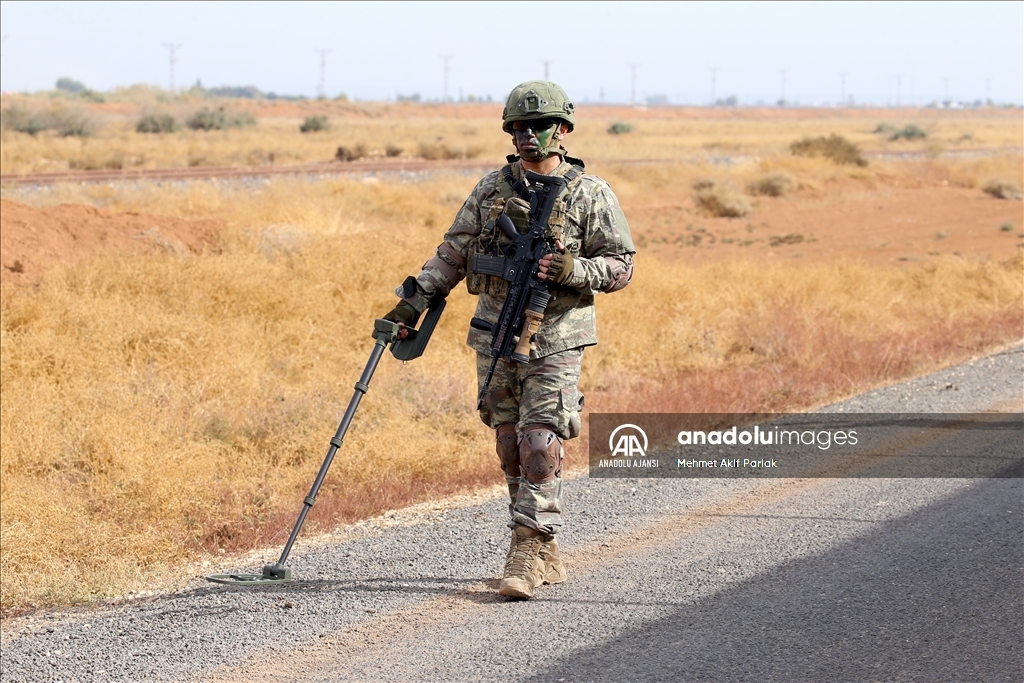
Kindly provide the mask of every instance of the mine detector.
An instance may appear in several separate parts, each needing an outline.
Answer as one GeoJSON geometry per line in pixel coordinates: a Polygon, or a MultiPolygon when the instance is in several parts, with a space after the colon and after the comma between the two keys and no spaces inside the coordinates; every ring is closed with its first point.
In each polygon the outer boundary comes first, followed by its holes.
{"type": "Polygon", "coordinates": [[[367,393],[370,381],[384,352],[389,345],[392,354],[395,358],[404,362],[418,358],[422,355],[446,304],[443,298],[431,302],[422,323],[418,329],[406,328],[408,335],[403,339],[399,339],[400,327],[397,323],[381,319],[375,320],[373,336],[375,343],[365,367],[359,379],[355,384],[353,395],[335,434],[330,440],[330,447],[308,494],[304,499],[302,509],[277,562],[263,566],[262,574],[211,574],[206,576],[207,580],[218,583],[252,586],[285,583],[292,581],[291,569],[285,566],[289,555],[310,510],[316,502],[316,498],[336,454],[340,448],[362,397],[367,393]]]}

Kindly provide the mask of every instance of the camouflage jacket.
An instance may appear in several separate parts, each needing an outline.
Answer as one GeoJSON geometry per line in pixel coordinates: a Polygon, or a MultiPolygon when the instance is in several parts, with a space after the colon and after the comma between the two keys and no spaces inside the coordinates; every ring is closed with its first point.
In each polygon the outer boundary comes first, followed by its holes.
{"type": "MultiPolygon", "coordinates": [[[[530,357],[538,358],[568,349],[597,344],[594,293],[616,291],[626,286],[632,277],[634,248],[627,223],[614,194],[606,182],[596,176],[581,173],[568,187],[561,227],[561,240],[574,260],[573,276],[565,285],[551,285],[552,296],[539,332],[535,335],[530,357]]],[[[421,313],[435,294],[445,296],[466,276],[473,255],[484,251],[482,243],[494,238],[494,218],[510,207],[500,191],[501,170],[484,176],[468,197],[434,256],[426,262],[416,280],[417,292],[405,300],[421,313]]],[[[480,293],[475,316],[491,322],[498,318],[504,298],[500,278],[484,286],[473,287],[475,279],[486,277],[470,273],[470,293],[480,293]]],[[[490,354],[491,333],[470,328],[467,344],[478,351],[490,354]]],[[[565,175],[574,167],[563,161],[551,175],[565,175]]],[[[518,180],[523,172],[518,161],[512,164],[512,175],[518,180]]],[[[395,294],[403,296],[401,286],[395,294]]]]}

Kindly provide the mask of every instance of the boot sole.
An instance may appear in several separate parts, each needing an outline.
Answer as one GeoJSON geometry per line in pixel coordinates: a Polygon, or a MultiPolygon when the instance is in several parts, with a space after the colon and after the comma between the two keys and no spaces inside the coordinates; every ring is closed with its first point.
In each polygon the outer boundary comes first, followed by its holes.
{"type": "Polygon", "coordinates": [[[567,576],[564,573],[560,574],[549,574],[545,576],[543,583],[549,585],[561,583],[566,581],[567,576]]]}
{"type": "Polygon", "coordinates": [[[531,599],[534,595],[534,587],[531,583],[518,579],[504,579],[499,586],[499,594],[506,597],[525,599],[531,599]]]}

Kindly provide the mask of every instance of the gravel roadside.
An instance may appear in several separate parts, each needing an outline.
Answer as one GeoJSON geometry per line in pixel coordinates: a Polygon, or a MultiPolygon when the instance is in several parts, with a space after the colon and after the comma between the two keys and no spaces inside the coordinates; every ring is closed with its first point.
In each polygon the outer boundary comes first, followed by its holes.
{"type": "MultiPolygon", "coordinates": [[[[573,581],[539,590],[538,600],[508,604],[493,592],[507,543],[506,514],[500,490],[484,491],[469,499],[393,512],[298,546],[290,563],[297,580],[285,586],[241,589],[210,584],[198,578],[180,590],[136,599],[119,606],[44,613],[4,621],[0,681],[357,680],[469,680],[520,679],[614,680],[615,657],[604,655],[643,642],[672,644],[662,636],[710,614],[724,625],[769,599],[752,591],[760,577],[776,577],[770,585],[787,585],[798,566],[830,588],[796,606],[776,626],[791,635],[800,613],[868,599],[856,592],[842,599],[820,562],[839,562],[852,583],[871,570],[853,561],[867,551],[912,559],[928,555],[907,540],[967,507],[991,518],[1020,499],[1020,480],[592,480],[582,476],[565,485],[569,523],[560,538],[573,581]],[[951,508],[947,501],[971,501],[951,508]]],[[[977,412],[993,408],[1020,411],[1024,402],[1024,347],[1017,345],[999,353],[823,408],[832,412],[977,412]]],[[[766,669],[751,658],[721,657],[689,672],[709,680],[818,678],[813,669],[766,669]]],[[[978,551],[995,563],[1021,554],[1019,513],[1007,527],[1010,541],[978,551]]],[[[670,665],[650,656],[651,671],[633,677],[654,680],[674,677],[670,665]]],[[[989,657],[995,668],[970,670],[982,680],[1001,680],[1001,654],[989,657]]],[[[277,553],[271,549],[248,566],[222,569],[253,571],[277,553]]],[[[962,530],[953,534],[954,547],[980,537],[962,530]]],[[[770,662],[772,649],[766,644],[751,651],[770,662]]],[[[865,648],[881,643],[876,632],[862,637],[865,648]]],[[[807,651],[821,655],[828,643],[822,642],[807,651]]],[[[897,594],[883,591],[876,599],[893,600],[897,594]]],[[[846,649],[863,659],[859,646],[846,649]]],[[[827,632],[828,619],[816,631],[827,632]]]]}

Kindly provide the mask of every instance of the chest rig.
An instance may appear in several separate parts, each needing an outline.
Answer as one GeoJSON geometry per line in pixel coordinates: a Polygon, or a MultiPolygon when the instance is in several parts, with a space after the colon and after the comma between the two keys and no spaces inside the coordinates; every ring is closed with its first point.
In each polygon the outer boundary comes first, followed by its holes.
{"type": "MultiPolygon", "coordinates": [[[[503,248],[511,242],[501,230],[496,230],[496,221],[503,212],[508,216],[521,234],[529,231],[530,190],[521,179],[521,171],[517,174],[511,162],[502,168],[496,187],[497,197],[489,212],[484,226],[476,241],[470,260],[466,281],[469,293],[475,295],[483,293],[502,299],[507,293],[510,282],[500,277],[477,271],[476,255],[500,256],[503,248]]],[[[566,178],[567,184],[556,199],[547,226],[548,236],[552,241],[559,240],[563,241],[567,219],[567,206],[569,198],[583,176],[584,170],[583,165],[574,163],[563,171],[552,174],[566,178]]]]}

